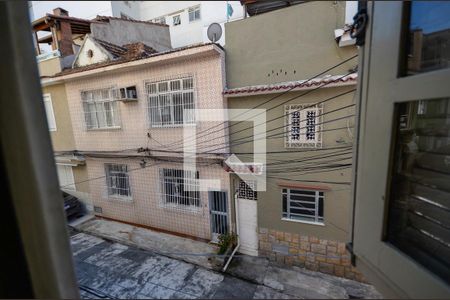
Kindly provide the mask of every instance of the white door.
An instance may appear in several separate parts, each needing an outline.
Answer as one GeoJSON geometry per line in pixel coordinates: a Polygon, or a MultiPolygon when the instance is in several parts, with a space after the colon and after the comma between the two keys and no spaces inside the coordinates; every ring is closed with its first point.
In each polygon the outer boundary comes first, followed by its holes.
{"type": "Polygon", "coordinates": [[[257,201],[239,198],[237,200],[237,204],[239,227],[239,231],[238,233],[240,244],[239,252],[249,255],[254,256],[258,256],[258,243],[257,220],[257,201]]]}

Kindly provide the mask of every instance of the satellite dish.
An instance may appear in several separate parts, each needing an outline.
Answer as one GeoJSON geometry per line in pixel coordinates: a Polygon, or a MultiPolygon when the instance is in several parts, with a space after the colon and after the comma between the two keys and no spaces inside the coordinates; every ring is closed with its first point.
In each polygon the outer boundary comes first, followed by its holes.
{"type": "Polygon", "coordinates": [[[209,40],[214,43],[218,41],[221,37],[222,33],[222,28],[220,24],[216,23],[211,23],[213,24],[210,24],[207,30],[207,35],[209,40]]]}

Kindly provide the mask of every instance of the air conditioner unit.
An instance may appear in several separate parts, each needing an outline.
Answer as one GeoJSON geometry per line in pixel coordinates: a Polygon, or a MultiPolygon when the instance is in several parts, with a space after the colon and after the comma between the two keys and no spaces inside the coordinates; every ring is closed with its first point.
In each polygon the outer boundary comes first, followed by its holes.
{"type": "Polygon", "coordinates": [[[120,101],[127,102],[138,101],[137,92],[136,86],[129,86],[127,87],[122,87],[114,90],[114,97],[115,99],[120,101]]]}

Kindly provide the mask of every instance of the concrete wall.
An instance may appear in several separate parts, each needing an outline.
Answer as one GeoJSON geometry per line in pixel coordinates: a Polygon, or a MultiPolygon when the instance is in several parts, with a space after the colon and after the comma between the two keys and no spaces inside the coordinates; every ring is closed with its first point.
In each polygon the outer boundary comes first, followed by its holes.
{"type": "MultiPolygon", "coordinates": [[[[223,31],[227,18],[227,3],[231,5],[233,9],[233,13],[229,20],[234,20],[241,19],[243,15],[243,9],[239,1],[144,1],[137,3],[132,3],[131,8],[122,3],[124,1],[113,1],[112,3],[114,16],[120,16],[120,12],[129,12],[131,17],[146,21],[161,17],[166,17],[166,24],[170,26],[170,33],[173,48],[180,47],[203,42],[209,42],[206,33],[208,26],[214,22],[221,24],[223,31]],[[188,8],[200,5],[201,15],[201,19],[189,23],[188,8]],[[181,18],[181,24],[173,27],[173,15],[179,14],[181,18]],[[138,12],[133,9],[136,4],[139,6],[138,12]]],[[[226,42],[224,33],[218,42],[222,45],[226,42]]]]}
{"type": "MultiPolygon", "coordinates": [[[[225,29],[226,40],[227,84],[229,88],[251,85],[282,82],[307,79],[336,64],[347,58],[356,54],[356,47],[352,46],[339,48],[334,39],[334,29],[343,27],[345,12],[345,2],[323,1],[315,1],[301,4],[237,21],[226,24],[225,29]]],[[[356,65],[356,59],[332,71],[328,74],[346,74],[348,70],[356,65]]]]}
{"type": "MultiPolygon", "coordinates": [[[[154,64],[113,72],[104,72],[89,77],[74,79],[66,83],[67,92],[74,133],[76,148],[82,151],[104,151],[119,150],[143,147],[160,148],[159,142],[165,144],[179,141],[183,136],[183,127],[160,128],[150,127],[149,121],[148,104],[145,92],[145,81],[155,81],[192,75],[194,79],[194,87],[195,91],[194,100],[196,108],[224,108],[222,92],[224,86],[223,77],[223,56],[211,48],[215,47],[210,45],[199,48],[194,48],[170,54],[171,60],[166,62],[162,60],[163,56],[154,57],[154,64]],[[116,129],[86,130],[85,117],[81,97],[81,91],[116,86],[120,87],[136,85],[138,93],[138,102],[118,102],[121,123],[121,127],[116,129]],[[182,53],[196,53],[196,55],[174,61],[182,53]],[[148,139],[147,133],[151,133],[152,139],[148,139]]],[[[203,147],[225,143],[225,133],[223,129],[199,140],[203,147]]],[[[210,127],[212,123],[203,122],[196,125],[197,133],[210,127]]],[[[225,148],[220,152],[226,152],[225,148]]],[[[221,128],[216,126],[216,130],[221,128]]]]}
{"type": "MultiPolygon", "coordinates": [[[[103,213],[97,213],[98,215],[122,221],[134,223],[209,240],[211,239],[210,216],[207,190],[200,192],[200,207],[189,209],[182,206],[176,207],[165,205],[161,192],[161,179],[158,171],[163,168],[178,169],[183,169],[183,163],[176,163],[148,160],[148,167],[140,168],[141,159],[108,158],[88,158],[87,163],[89,178],[100,178],[91,182],[91,192],[93,205],[101,208],[103,213]],[[124,199],[108,196],[105,175],[105,163],[127,164],[131,191],[131,199],[124,199]]],[[[221,185],[220,189],[211,189],[229,191],[229,176],[220,165],[210,165],[197,167],[200,179],[220,179],[221,185]]],[[[228,201],[230,198],[230,193],[228,193],[228,201]]]]}
{"type": "MultiPolygon", "coordinates": [[[[275,108],[267,112],[267,120],[274,120],[267,123],[267,135],[279,133],[281,138],[267,139],[267,152],[287,151],[292,153],[267,154],[267,191],[258,191],[257,208],[259,235],[259,255],[268,257],[272,260],[283,264],[300,266],[313,270],[361,281],[365,281],[364,277],[350,264],[350,254],[345,248],[345,243],[350,240],[352,202],[350,184],[334,184],[326,182],[351,182],[351,168],[324,172],[320,169],[309,173],[303,173],[302,169],[320,164],[351,163],[351,149],[346,150],[348,154],[323,158],[317,158],[340,150],[327,150],[325,148],[353,146],[353,117],[336,121],[332,120],[354,114],[354,106],[333,112],[335,110],[353,103],[353,93],[328,101],[323,106],[322,150],[309,151],[303,148],[285,148],[285,137],[281,135],[284,131],[285,117],[274,119],[285,114],[285,105],[294,104],[312,104],[353,89],[355,86],[342,87],[324,88],[296,99],[294,98],[306,92],[304,91],[287,93],[257,108],[264,109],[275,108]],[[282,219],[282,189],[287,187],[302,189],[324,189],[324,225],[282,219]],[[281,167],[269,165],[278,160],[282,161],[296,159],[300,160],[310,158],[306,162],[282,165],[286,168],[299,167],[294,173],[284,172],[274,172],[281,167]],[[334,128],[344,128],[337,130],[328,130],[334,128]],[[286,104],[280,105],[290,99],[286,104]]],[[[249,123],[230,126],[230,148],[232,153],[247,152],[254,152],[253,143],[238,144],[252,136],[253,130],[249,123]],[[233,145],[233,141],[240,140],[233,145]]],[[[241,97],[227,98],[229,108],[249,109],[274,97],[278,94],[271,94],[241,97]]],[[[243,161],[251,161],[248,155],[236,155],[243,161]]]]}
{"type": "Polygon", "coordinates": [[[42,89],[43,94],[50,94],[55,117],[56,125],[56,131],[51,131],[50,133],[54,152],[55,151],[70,151],[75,149],[75,143],[73,133],[72,123],[67,100],[66,90],[64,84],[56,84],[58,85],[47,86],[42,89]]]}
{"type": "Polygon", "coordinates": [[[80,49],[75,62],[74,63],[74,67],[80,67],[89,65],[108,61],[111,57],[90,38],[87,38],[83,45],[80,49]],[[91,50],[93,54],[91,58],[88,53],[91,50]]]}
{"type": "Polygon", "coordinates": [[[110,19],[109,23],[104,24],[100,23],[91,23],[91,35],[94,37],[120,46],[131,43],[142,42],[160,52],[167,50],[172,48],[170,40],[170,35],[169,28],[165,26],[121,20],[114,19],[110,19]]]}
{"type": "Polygon", "coordinates": [[[61,64],[61,58],[59,57],[54,57],[49,59],[43,60],[38,62],[38,66],[39,74],[41,77],[48,76],[52,76],[57,73],[61,72],[62,69],[61,64]]]}

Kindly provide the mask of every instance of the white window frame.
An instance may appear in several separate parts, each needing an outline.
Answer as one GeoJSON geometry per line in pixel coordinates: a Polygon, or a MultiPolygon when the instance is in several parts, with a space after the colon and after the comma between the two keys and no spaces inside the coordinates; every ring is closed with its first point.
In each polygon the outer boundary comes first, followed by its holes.
{"type": "Polygon", "coordinates": [[[119,105],[118,100],[114,98],[113,87],[105,88],[81,91],[81,97],[85,119],[86,130],[116,129],[120,128],[120,116],[119,105]],[[104,124],[100,124],[101,118],[98,117],[102,117],[104,124]],[[110,106],[110,110],[106,109],[106,105],[110,106]],[[94,94],[96,97],[99,95],[98,99],[95,99],[94,94]],[[95,118],[95,122],[93,122],[93,115],[95,118]],[[93,106],[95,110],[90,110],[93,106]],[[110,115],[107,113],[110,112],[110,115]],[[110,122],[107,120],[110,119],[110,122]],[[96,109],[101,108],[98,110],[96,109]]]}
{"type": "Polygon", "coordinates": [[[200,20],[201,20],[201,10],[200,5],[196,5],[198,6],[190,7],[188,10],[189,23],[194,22],[200,20]],[[192,19],[191,17],[192,15],[192,19]]]}
{"type": "Polygon", "coordinates": [[[173,26],[176,26],[181,25],[181,15],[179,14],[172,16],[172,22],[173,26]],[[179,21],[176,21],[177,20],[179,21]]]}
{"type": "Polygon", "coordinates": [[[64,164],[56,164],[57,170],[58,179],[60,186],[61,189],[66,190],[72,190],[72,191],[76,190],[75,182],[73,172],[72,165],[64,164]]]}
{"type": "Polygon", "coordinates": [[[44,94],[43,97],[44,104],[47,120],[49,131],[57,131],[57,126],[54,111],[50,94],[44,94]]]}
{"type": "Polygon", "coordinates": [[[285,105],[285,148],[322,148],[322,125],[323,105],[307,104],[293,104],[289,105],[285,105]],[[308,139],[308,131],[311,128],[307,122],[307,116],[311,113],[315,114],[315,118],[313,118],[315,130],[313,139],[308,139]],[[297,139],[293,136],[297,134],[297,139]],[[297,116],[298,120],[295,119],[297,116]]]}
{"type": "Polygon", "coordinates": [[[124,164],[112,163],[105,163],[105,169],[106,181],[107,193],[109,197],[123,199],[127,200],[131,200],[131,187],[129,174],[128,165],[124,164]],[[121,187],[118,185],[124,183],[126,187],[121,187]],[[119,190],[125,191],[127,193],[125,194],[120,193],[119,190]],[[119,181],[119,184],[116,183],[119,181]]]}
{"type": "Polygon", "coordinates": [[[151,21],[154,23],[162,24],[166,24],[166,18],[165,16],[162,16],[155,18],[151,21]]]}
{"type": "Polygon", "coordinates": [[[202,205],[199,180],[199,172],[197,171],[194,176],[193,172],[181,169],[171,168],[161,168],[159,169],[161,192],[161,203],[163,207],[196,212],[201,210],[202,205]],[[185,192],[185,184],[190,186],[188,193],[197,193],[196,197],[185,196],[176,194],[180,188],[185,192]],[[175,184],[175,193],[172,193],[166,188],[168,184],[175,184]],[[165,172],[172,172],[172,175],[166,175],[165,172]],[[189,202],[189,204],[185,203],[189,202]]]}
{"type": "Polygon", "coordinates": [[[323,191],[300,188],[292,188],[282,187],[282,219],[285,220],[301,222],[306,223],[324,225],[324,210],[325,196],[323,191]],[[291,208],[294,209],[313,212],[315,214],[311,215],[291,212],[291,208]],[[296,200],[292,199],[292,196],[299,196],[309,198],[312,200],[296,200]],[[309,205],[314,204],[314,208],[306,207],[301,204],[305,204],[309,205]],[[284,197],[286,197],[286,209],[285,211],[284,204],[284,197]],[[322,215],[320,215],[320,205],[322,205],[322,215]],[[296,207],[294,208],[293,206],[294,202],[296,207]],[[320,200],[322,200],[322,204],[320,204],[320,200]],[[312,196],[311,193],[315,193],[312,196]]]}
{"type": "Polygon", "coordinates": [[[195,125],[195,114],[193,111],[196,107],[195,102],[195,93],[193,76],[189,76],[179,78],[150,82],[145,83],[148,107],[148,118],[150,127],[156,127],[160,128],[165,127],[180,127],[188,125],[195,125]],[[184,110],[187,109],[192,110],[192,113],[188,117],[186,121],[184,118],[184,110]]]}

